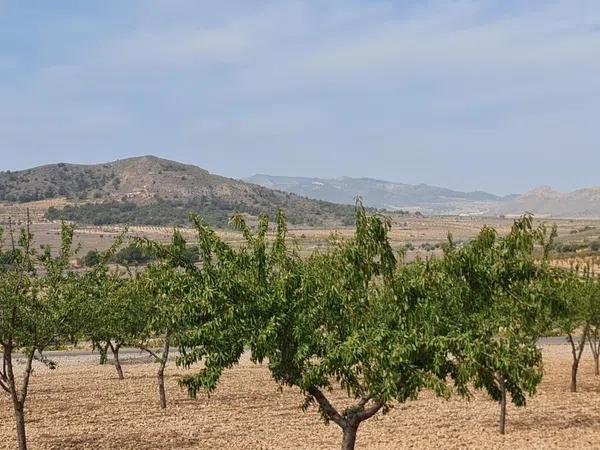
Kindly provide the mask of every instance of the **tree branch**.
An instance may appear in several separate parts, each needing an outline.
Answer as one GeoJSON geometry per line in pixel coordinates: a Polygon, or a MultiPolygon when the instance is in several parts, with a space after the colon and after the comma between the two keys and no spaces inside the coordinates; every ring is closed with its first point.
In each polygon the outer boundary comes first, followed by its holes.
{"type": "Polygon", "coordinates": [[[592,334],[588,332],[588,340],[590,347],[591,350],[594,356],[594,357],[598,357],[599,352],[600,348],[600,343],[597,336],[592,336],[592,334]]]}
{"type": "Polygon", "coordinates": [[[150,354],[151,356],[157,360],[161,360],[161,357],[160,357],[154,352],[148,348],[144,346],[139,345],[138,348],[142,351],[144,351],[150,354]]]}
{"type": "Polygon", "coordinates": [[[357,409],[363,409],[366,405],[371,399],[371,396],[365,396],[367,397],[362,397],[360,401],[356,404],[357,409]]]}
{"type": "Polygon", "coordinates": [[[347,422],[344,418],[329,401],[321,391],[319,388],[313,385],[308,388],[308,393],[318,402],[321,412],[328,418],[334,422],[343,429],[347,426],[347,422]]]}
{"type": "Polygon", "coordinates": [[[586,323],[586,324],[582,333],[579,343],[577,359],[579,361],[581,357],[583,351],[585,347],[585,341],[587,340],[587,336],[589,328],[589,324],[586,323]]]}
{"type": "Polygon", "coordinates": [[[572,336],[571,333],[567,333],[567,339],[571,346],[572,354],[574,360],[577,360],[577,356],[576,347],[572,336]]]}
{"type": "Polygon", "coordinates": [[[170,340],[171,332],[167,331],[165,338],[162,355],[160,359],[161,369],[161,370],[165,370],[164,369],[168,360],[169,351],[170,347],[170,340]]]}
{"type": "Polygon", "coordinates": [[[32,350],[28,356],[22,382],[21,391],[19,395],[19,399],[22,404],[24,403],[27,396],[28,387],[30,378],[32,371],[32,364],[34,357],[35,350],[32,350]]]}
{"type": "Polygon", "coordinates": [[[362,412],[357,415],[358,420],[361,422],[370,418],[376,414],[383,406],[383,404],[378,402],[375,402],[371,407],[366,409],[362,412]]]}

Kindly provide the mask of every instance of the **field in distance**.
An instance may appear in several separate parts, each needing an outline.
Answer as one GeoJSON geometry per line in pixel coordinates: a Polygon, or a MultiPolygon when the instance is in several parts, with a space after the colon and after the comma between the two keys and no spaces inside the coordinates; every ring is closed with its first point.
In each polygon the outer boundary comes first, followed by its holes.
{"type": "MultiPolygon", "coordinates": [[[[493,227],[501,234],[507,234],[514,219],[498,218],[450,216],[440,216],[422,217],[413,215],[407,216],[397,216],[391,215],[393,224],[390,236],[394,248],[406,251],[406,260],[410,261],[417,257],[435,256],[441,254],[441,245],[447,241],[448,232],[452,234],[454,240],[460,243],[468,240],[476,234],[486,225],[493,227]]],[[[560,261],[561,265],[567,267],[574,261],[593,261],[596,265],[600,252],[600,220],[586,219],[539,219],[538,223],[546,223],[549,227],[556,223],[558,230],[558,236],[554,247],[553,258],[560,261]]],[[[75,234],[75,241],[82,246],[78,257],[83,257],[89,250],[103,250],[109,247],[115,238],[126,229],[122,226],[94,226],[78,225],[75,234]]],[[[354,232],[354,227],[313,227],[291,226],[289,236],[298,242],[301,254],[305,255],[324,245],[333,232],[348,237],[354,232]]],[[[33,211],[31,228],[38,246],[49,244],[56,248],[60,239],[60,223],[45,221],[42,213],[33,211]]],[[[130,236],[141,236],[164,241],[170,240],[173,227],[139,226],[132,226],[128,228],[130,236]]],[[[233,243],[241,243],[243,239],[240,234],[230,229],[222,229],[217,232],[227,241],[233,243]]],[[[15,214],[14,210],[7,211],[0,206],[0,226],[7,227],[9,213],[15,214]]],[[[190,244],[194,243],[194,229],[184,228],[184,234],[190,244]]],[[[17,216],[19,225],[25,224],[23,214],[17,216]]]]}

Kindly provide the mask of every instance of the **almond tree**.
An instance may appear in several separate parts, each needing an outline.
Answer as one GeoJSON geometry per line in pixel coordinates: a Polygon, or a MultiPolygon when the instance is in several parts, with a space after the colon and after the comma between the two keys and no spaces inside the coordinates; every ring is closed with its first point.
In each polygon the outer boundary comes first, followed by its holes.
{"type": "Polygon", "coordinates": [[[359,425],[382,410],[387,411],[395,400],[402,402],[414,397],[423,388],[430,388],[439,395],[448,396],[451,392],[445,381],[447,377],[454,378],[461,391],[465,392],[459,369],[449,355],[451,344],[444,332],[450,324],[436,299],[453,300],[446,293],[452,290],[446,278],[429,264],[400,265],[388,240],[389,220],[378,216],[368,217],[359,205],[356,237],[348,242],[334,237],[328,248],[303,260],[286,243],[286,225],[284,216],[279,213],[276,234],[271,244],[268,239],[268,223],[265,217],[261,218],[257,232],[253,233],[238,216],[234,222],[244,235],[246,244],[236,251],[218,241],[213,247],[218,255],[211,269],[212,276],[203,286],[204,311],[203,320],[181,344],[182,356],[178,363],[188,366],[199,361],[205,361],[205,368],[193,376],[185,377],[182,382],[193,396],[201,389],[214,390],[223,370],[237,362],[247,345],[255,362],[266,361],[274,379],[282,385],[299,387],[306,396],[305,407],[316,403],[325,421],[332,421],[343,430],[342,448],[354,448],[359,425]],[[336,386],[342,388],[354,401],[352,406],[342,409],[334,405],[328,394],[336,386]]]}
{"type": "Polygon", "coordinates": [[[563,300],[563,309],[555,316],[555,325],[558,330],[566,335],[571,348],[572,358],[570,392],[577,392],[577,378],[580,362],[588,339],[591,323],[595,316],[593,308],[596,301],[596,296],[594,288],[595,281],[587,270],[581,271],[576,267],[569,273],[563,273],[562,277],[557,278],[557,291],[563,300]]]}
{"type": "Polygon", "coordinates": [[[145,297],[136,296],[136,290],[132,288],[136,274],[127,266],[111,266],[110,262],[122,247],[126,231],[118,236],[107,251],[94,253],[94,264],[91,270],[82,275],[80,294],[82,298],[81,304],[80,333],[84,338],[92,343],[94,349],[98,349],[100,353],[100,364],[106,363],[108,349],[112,351],[115,368],[119,379],[124,379],[124,375],[118,354],[123,346],[144,341],[148,317],[145,297]]]}
{"type": "Polygon", "coordinates": [[[154,262],[148,265],[146,269],[137,276],[131,286],[132,295],[140,298],[144,298],[143,302],[147,305],[147,324],[145,334],[149,340],[161,340],[162,346],[160,351],[155,351],[143,342],[138,343],[139,348],[149,353],[159,365],[157,372],[157,379],[160,405],[161,409],[167,406],[164,376],[171,346],[177,344],[179,336],[185,332],[189,314],[188,305],[195,302],[196,294],[197,279],[194,275],[198,272],[195,262],[195,257],[190,257],[190,250],[181,232],[174,230],[171,243],[165,244],[146,239],[137,239],[134,244],[148,251],[157,258],[154,262]]]}
{"type": "Polygon", "coordinates": [[[538,338],[545,332],[557,306],[557,299],[552,296],[547,284],[554,276],[547,263],[548,250],[556,233],[555,227],[549,234],[544,226],[534,228],[530,217],[526,216],[515,222],[508,236],[500,239],[495,230],[485,227],[477,237],[459,249],[451,241],[444,249],[444,265],[459,286],[463,309],[453,315],[461,333],[471,333],[473,340],[457,351],[456,356],[464,360],[471,373],[475,387],[485,390],[500,405],[499,433],[505,434],[507,401],[508,395],[516,406],[523,406],[526,401],[526,394],[533,395],[542,378],[542,357],[537,345],[538,338]],[[541,257],[536,257],[535,251],[538,246],[543,250],[541,257]]]}
{"type": "Polygon", "coordinates": [[[590,347],[594,360],[595,375],[600,376],[600,281],[596,275],[591,280],[589,303],[590,311],[590,327],[588,333],[588,339],[590,347]]]}
{"type": "MultiPolygon", "coordinates": [[[[285,218],[279,214],[275,236],[270,241],[267,218],[262,217],[254,234],[239,216],[233,222],[243,233],[245,244],[235,250],[206,231],[211,243],[206,273],[195,300],[197,318],[189,320],[189,334],[180,341],[181,357],[178,362],[187,367],[202,360],[206,368],[181,380],[193,397],[201,389],[214,390],[223,371],[238,361],[245,348],[249,348],[253,361],[266,361],[274,379],[282,385],[298,387],[305,395],[305,408],[315,403],[326,422],[332,421],[342,429],[342,449],[354,448],[360,424],[380,412],[385,412],[396,404],[415,398],[422,389],[429,389],[439,396],[449,397],[453,390],[447,381],[452,381],[459,395],[469,396],[468,383],[477,380],[477,372],[496,374],[498,366],[481,359],[475,365],[472,360],[491,347],[493,333],[461,318],[470,310],[489,308],[490,292],[511,284],[511,279],[502,280],[502,274],[510,273],[507,265],[519,266],[531,256],[527,251],[510,253],[507,246],[492,240],[485,258],[477,261],[458,272],[445,260],[433,260],[404,264],[392,249],[388,237],[390,220],[380,216],[368,216],[359,203],[357,208],[356,235],[347,241],[334,235],[328,246],[305,259],[299,257],[294,247],[287,244],[285,218]],[[334,404],[329,393],[336,388],[343,390],[354,403],[344,409],[334,404]],[[464,278],[476,280],[481,271],[495,271],[496,284],[490,287],[485,283],[465,283],[464,278]]],[[[510,372],[507,387],[515,399],[539,379],[510,372]]],[[[531,358],[509,360],[507,367],[515,368],[524,362],[534,375],[539,361],[537,350],[531,358]]],[[[455,249],[451,256],[458,260],[472,258],[474,250],[455,249]]],[[[533,231],[525,226],[518,239],[530,239],[533,231]]],[[[480,383],[492,396],[498,389],[490,383],[480,383]]],[[[524,279],[535,277],[537,272],[532,270],[524,279]]],[[[490,235],[484,230],[481,240],[485,241],[490,235]]]]}
{"type": "Polygon", "coordinates": [[[82,311],[81,328],[83,336],[91,341],[95,347],[100,349],[101,359],[106,357],[106,350],[111,350],[116,371],[119,379],[125,379],[119,356],[120,349],[125,346],[138,346],[148,340],[149,305],[145,296],[140,294],[140,290],[135,288],[139,274],[117,268],[111,269],[103,261],[91,271],[83,275],[81,292],[85,297],[82,303],[82,311]]]}
{"type": "Polygon", "coordinates": [[[76,275],[69,270],[69,260],[74,252],[72,248],[73,227],[62,224],[62,245],[55,256],[47,246],[41,254],[37,254],[33,247],[33,237],[29,230],[29,225],[20,231],[20,237],[16,240],[12,227],[9,234],[10,244],[8,249],[3,244],[0,248],[0,259],[2,263],[0,270],[0,342],[3,362],[0,368],[0,388],[8,394],[12,401],[16,424],[18,446],[20,450],[27,449],[25,425],[25,408],[34,359],[39,359],[54,369],[54,365],[40,355],[49,345],[59,343],[62,339],[75,334],[77,325],[73,318],[77,317],[76,275]],[[16,370],[15,362],[25,359],[24,370],[16,370]]]}

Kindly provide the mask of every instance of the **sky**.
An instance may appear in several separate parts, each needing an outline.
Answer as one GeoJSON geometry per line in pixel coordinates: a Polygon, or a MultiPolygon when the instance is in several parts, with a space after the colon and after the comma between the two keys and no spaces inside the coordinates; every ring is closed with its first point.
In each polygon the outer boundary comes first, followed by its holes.
{"type": "Polygon", "coordinates": [[[564,191],[600,184],[600,0],[539,1],[417,0],[390,1],[376,0],[212,0],[104,0],[100,2],[57,0],[0,0],[0,170],[15,170],[52,162],[92,163],[150,154],[198,165],[215,173],[240,178],[257,173],[296,176],[336,177],[340,176],[371,177],[407,183],[426,183],[462,190],[484,190],[498,194],[519,193],[543,184],[564,191]]]}

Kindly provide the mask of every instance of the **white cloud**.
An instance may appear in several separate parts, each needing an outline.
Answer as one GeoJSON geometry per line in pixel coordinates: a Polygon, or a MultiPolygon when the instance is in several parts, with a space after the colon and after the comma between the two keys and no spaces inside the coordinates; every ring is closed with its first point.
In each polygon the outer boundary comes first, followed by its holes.
{"type": "MultiPolygon", "coordinates": [[[[48,25],[36,35],[24,27],[28,39],[39,42],[19,50],[0,48],[0,70],[10,70],[13,80],[0,82],[3,145],[29,150],[64,147],[73,154],[77,148],[136,150],[147,153],[159,150],[181,157],[203,148],[196,162],[227,174],[249,175],[251,171],[302,172],[308,175],[368,175],[443,184],[445,171],[461,171],[449,155],[467,165],[508,148],[537,156],[542,151],[556,152],[571,139],[591,159],[599,135],[586,120],[600,115],[600,57],[600,3],[596,0],[537,0],[526,2],[447,0],[412,2],[341,0],[286,1],[236,0],[217,2],[182,0],[157,0],[132,7],[116,2],[106,6],[111,12],[98,17],[64,17],[58,26],[48,25]],[[442,161],[437,170],[423,170],[435,163],[436,156],[442,161]],[[402,165],[408,173],[394,172],[402,165]]],[[[469,183],[469,177],[457,177],[457,183],[469,183]]]]}
{"type": "MultiPolygon", "coordinates": [[[[600,33],[591,33],[588,29],[574,27],[581,21],[581,17],[566,19],[559,15],[567,8],[557,6],[517,17],[499,18],[482,22],[475,20],[481,9],[481,3],[469,2],[448,9],[430,8],[413,19],[394,18],[348,35],[326,37],[316,45],[290,52],[284,48],[268,55],[263,64],[253,64],[240,73],[240,81],[247,91],[257,90],[261,95],[279,91],[284,92],[310,87],[346,88],[355,84],[362,86],[383,81],[389,86],[422,77],[443,80],[448,78],[459,83],[463,77],[471,86],[474,79],[484,85],[487,81],[509,81],[532,78],[563,77],[570,71],[600,69],[600,59],[596,56],[600,43],[600,33]]],[[[600,22],[600,12],[595,15],[600,22]]]]}

